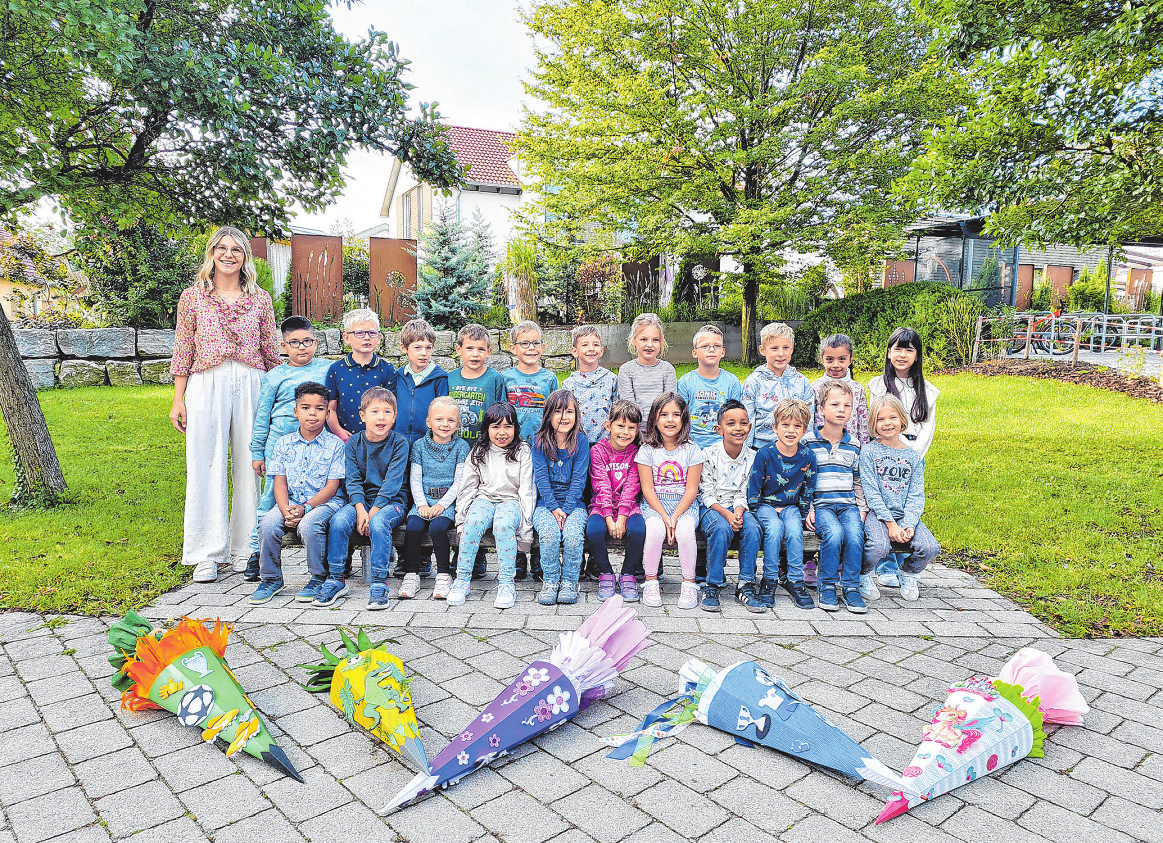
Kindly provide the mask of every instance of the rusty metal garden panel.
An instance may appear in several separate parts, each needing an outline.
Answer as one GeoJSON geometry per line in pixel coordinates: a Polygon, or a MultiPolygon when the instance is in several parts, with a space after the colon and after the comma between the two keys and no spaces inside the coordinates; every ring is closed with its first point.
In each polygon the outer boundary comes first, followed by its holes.
{"type": "Polygon", "coordinates": [[[337,236],[294,234],[291,239],[292,265],[291,269],[292,299],[293,314],[304,316],[316,323],[338,323],[343,311],[342,262],[342,238],[337,236]]]}
{"type": "Polygon", "coordinates": [[[1019,264],[1017,276],[1018,286],[1016,297],[1016,309],[1020,311],[1028,310],[1031,303],[1035,270],[1034,264],[1019,264]]]}
{"type": "Polygon", "coordinates": [[[1045,271],[1050,280],[1052,290],[1051,297],[1051,309],[1055,308],[1060,298],[1068,296],[1067,290],[1074,283],[1074,266],[1062,266],[1048,265],[1045,271]]]}
{"type": "Polygon", "coordinates": [[[415,317],[416,313],[412,296],[416,290],[417,274],[416,240],[373,237],[369,243],[370,281],[369,306],[379,314],[384,327],[401,324],[415,317]]]}
{"type": "Polygon", "coordinates": [[[916,266],[914,260],[902,260],[898,261],[886,261],[884,273],[883,288],[888,288],[899,284],[910,283],[914,280],[916,266]]]}

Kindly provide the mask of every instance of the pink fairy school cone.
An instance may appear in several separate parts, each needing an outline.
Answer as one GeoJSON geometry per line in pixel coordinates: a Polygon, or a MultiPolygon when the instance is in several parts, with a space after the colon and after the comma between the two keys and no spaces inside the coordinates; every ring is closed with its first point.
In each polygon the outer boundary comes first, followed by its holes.
{"type": "Polygon", "coordinates": [[[870,772],[865,776],[894,790],[877,820],[878,824],[949,791],[1029,757],[1043,757],[1044,723],[1077,725],[1090,709],[1078,690],[1075,678],[1057,669],[1047,654],[1029,648],[1021,650],[1007,663],[997,678],[974,677],[949,687],[947,699],[922,729],[923,739],[910,764],[899,776],[870,772]]]}
{"type": "Polygon", "coordinates": [[[610,598],[574,632],[565,632],[547,660],[534,661],[434,758],[427,771],[416,776],[381,813],[389,812],[428,792],[457,783],[460,779],[532,738],[557,727],[599,699],[612,693],[615,679],[631,657],[649,645],[649,633],[632,608],[624,607],[621,597],[610,598]]]}

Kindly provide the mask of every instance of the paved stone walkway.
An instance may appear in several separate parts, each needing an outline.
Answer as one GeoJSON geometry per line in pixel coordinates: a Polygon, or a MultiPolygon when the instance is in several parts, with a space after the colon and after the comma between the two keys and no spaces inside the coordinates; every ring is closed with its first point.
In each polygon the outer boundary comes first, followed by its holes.
{"type": "MultiPolygon", "coordinates": [[[[375,813],[414,775],[396,756],[299,684],[319,642],[338,645],[337,624],[366,624],[400,641],[393,649],[417,677],[412,686],[427,747],[432,756],[529,661],[548,653],[561,629],[573,629],[596,604],[592,586],[577,607],[539,607],[532,583],[520,586],[518,608],[499,613],[482,587],[461,610],[421,598],[376,614],[362,610],[367,591],[356,586],[352,600],[332,610],[308,610],[285,598],[255,609],[245,602],[252,588],[235,575],[170,593],[144,613],[160,621],[185,613],[237,621],[227,659],[308,783],[302,785],[243,754],[232,761],[166,712],[120,712],[107,661],[106,620],[0,613],[0,841],[216,841],[503,841],[518,843],[605,841],[892,841],[1163,841],[1163,640],[1066,641],[967,575],[937,566],[922,579],[922,599],[909,605],[887,596],[866,616],[797,610],[783,596],[774,615],[752,616],[733,603],[720,616],[674,609],[674,583],[665,609],[640,611],[656,642],[636,659],[619,683],[620,693],[444,793],[382,818],[375,813]],[[1021,761],[1001,775],[983,778],[882,826],[873,827],[887,791],[868,784],[855,787],[768,750],[738,747],[727,734],[697,724],[654,751],[643,769],[607,760],[599,737],[626,731],[675,689],[677,668],[692,655],[719,667],[750,657],[765,663],[887,764],[899,770],[910,759],[922,726],[952,680],[997,671],[1014,650],[1030,643],[1049,652],[1064,669],[1075,671],[1093,709],[1082,728],[1058,728],[1047,741],[1045,759],[1021,761]]],[[[301,567],[288,566],[292,588],[306,579],[301,567]]]]}

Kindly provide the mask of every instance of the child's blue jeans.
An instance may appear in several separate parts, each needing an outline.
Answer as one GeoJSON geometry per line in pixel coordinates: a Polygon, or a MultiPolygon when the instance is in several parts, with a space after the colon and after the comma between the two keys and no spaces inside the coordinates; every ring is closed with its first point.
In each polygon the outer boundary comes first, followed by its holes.
{"type": "Polygon", "coordinates": [[[781,546],[785,548],[787,561],[787,579],[792,582],[803,582],[803,524],[800,509],[794,505],[785,506],[780,510],[766,504],[760,504],[755,516],[763,530],[763,551],[764,555],[763,578],[770,582],[776,582],[779,578],[779,563],[781,546]]]}
{"type": "MultiPolygon", "coordinates": [[[[635,514],[628,517],[626,522],[625,551],[621,571],[621,575],[632,575],[641,568],[642,564],[646,527],[642,514],[635,514]]],[[[604,517],[596,513],[589,516],[586,526],[586,537],[590,547],[591,557],[602,574],[612,575],[613,571],[606,545],[608,534],[608,528],[604,517]]]]}
{"type": "MultiPolygon", "coordinates": [[[[263,519],[267,512],[276,506],[274,495],[274,477],[266,474],[260,482],[260,495],[256,509],[256,522],[251,538],[250,546],[252,553],[260,550],[259,530],[263,519]]],[[[298,421],[293,418],[280,425],[271,427],[266,442],[264,454],[264,460],[269,466],[277,441],[284,435],[298,430],[298,421]]]]}
{"type": "Polygon", "coordinates": [[[538,537],[543,571],[543,581],[553,583],[568,582],[577,583],[580,573],[584,548],[587,513],[581,506],[568,515],[563,531],[551,510],[539,504],[534,511],[532,523],[538,537]],[[563,549],[559,553],[558,548],[563,545],[563,549]]]}
{"type": "Polygon", "coordinates": [[[838,583],[844,588],[858,588],[864,544],[864,527],[858,507],[854,503],[844,504],[829,504],[815,507],[815,530],[820,539],[818,578],[819,589],[833,587],[838,583]]]}
{"type": "MultiPolygon", "coordinates": [[[[915,575],[922,571],[936,558],[940,551],[939,543],[928,529],[919,521],[914,529],[914,537],[910,543],[911,551],[899,568],[904,574],[915,575]]],[[[870,573],[875,569],[879,570],[878,563],[890,556],[891,546],[886,525],[870,514],[865,526],[862,569],[862,573],[870,573]]]]}
{"type": "MultiPolygon", "coordinates": [[[[372,583],[386,583],[393,548],[392,544],[393,530],[405,520],[406,508],[400,504],[392,504],[381,509],[370,518],[369,535],[371,543],[370,564],[372,583]]],[[[330,579],[343,580],[351,535],[355,530],[358,515],[355,504],[349,504],[338,511],[331,520],[327,545],[328,575],[330,579]]]]}
{"type": "Polygon", "coordinates": [[[521,509],[518,501],[506,501],[498,504],[478,498],[469,506],[461,530],[456,579],[469,581],[481,538],[492,527],[498,560],[498,583],[510,583],[514,582],[517,547],[516,535],[521,523],[521,509]]]}
{"type": "Polygon", "coordinates": [[[270,508],[265,515],[260,526],[260,577],[264,582],[282,579],[281,563],[282,537],[289,532],[297,532],[303,543],[306,553],[308,570],[312,577],[325,577],[327,573],[326,557],[329,522],[344,503],[342,499],[334,498],[326,503],[314,508],[303,517],[295,529],[285,527],[283,513],[277,506],[270,508]]]}
{"type": "MultiPolygon", "coordinates": [[[[714,510],[704,507],[700,520],[700,528],[706,539],[707,583],[721,587],[726,586],[725,567],[726,556],[730,545],[736,534],[727,519],[714,510]]],[[[755,575],[757,554],[763,541],[763,531],[757,518],[748,511],[743,513],[743,525],[739,532],[739,582],[753,582],[755,575]]],[[[778,550],[774,556],[778,564],[778,550]]]]}

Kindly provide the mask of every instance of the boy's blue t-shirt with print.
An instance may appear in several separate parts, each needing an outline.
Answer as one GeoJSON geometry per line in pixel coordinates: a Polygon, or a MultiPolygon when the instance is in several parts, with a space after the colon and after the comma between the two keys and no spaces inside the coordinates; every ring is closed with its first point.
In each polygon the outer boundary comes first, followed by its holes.
{"type": "Polygon", "coordinates": [[[484,411],[494,403],[508,401],[508,392],[504,378],[497,370],[487,367],[482,375],[474,379],[465,379],[462,367],[448,374],[448,395],[458,403],[460,417],[458,435],[471,445],[479,439],[484,411]]]}
{"type": "Polygon", "coordinates": [[[514,367],[504,370],[503,374],[506,386],[508,400],[516,409],[521,435],[523,439],[531,444],[540,426],[546,401],[550,394],[560,388],[556,374],[543,367],[536,373],[526,374],[514,367]]]}
{"type": "Polygon", "coordinates": [[[328,389],[332,399],[337,401],[336,415],[339,425],[352,434],[364,431],[366,427],[359,414],[362,396],[367,389],[376,386],[382,386],[394,391],[396,373],[392,364],[378,355],[374,355],[368,366],[359,365],[350,353],[332,364],[327,373],[325,385],[328,389]]]}
{"type": "Polygon", "coordinates": [[[743,392],[741,383],[736,376],[725,370],[721,370],[716,378],[709,380],[701,376],[696,369],[683,375],[678,381],[678,393],[687,402],[691,420],[691,438],[700,448],[706,448],[716,443],[720,438],[714,431],[719,410],[723,403],[730,399],[742,400],[743,392]]]}

